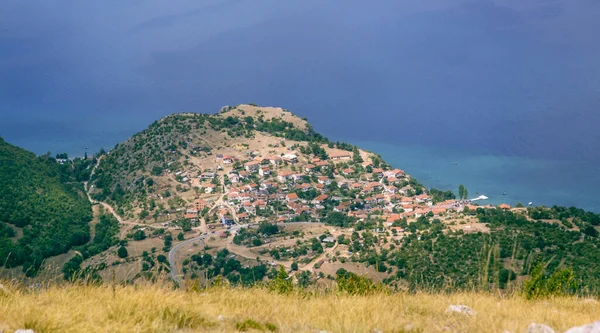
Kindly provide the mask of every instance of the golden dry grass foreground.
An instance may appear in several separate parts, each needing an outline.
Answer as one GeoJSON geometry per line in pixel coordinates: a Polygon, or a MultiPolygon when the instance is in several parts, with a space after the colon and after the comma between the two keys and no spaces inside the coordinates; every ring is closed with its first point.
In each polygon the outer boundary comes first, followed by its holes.
{"type": "Polygon", "coordinates": [[[547,324],[559,332],[600,319],[600,306],[596,301],[577,298],[559,298],[536,301],[528,301],[518,296],[504,297],[483,293],[427,294],[380,294],[368,296],[351,296],[332,293],[321,295],[278,295],[263,289],[247,289],[215,288],[199,292],[172,289],[155,285],[129,286],[113,288],[109,286],[52,286],[35,290],[4,286],[0,293],[0,331],[11,332],[20,328],[32,328],[36,333],[45,332],[223,332],[273,330],[281,332],[524,332],[531,322],[547,324]],[[477,313],[471,316],[445,312],[450,304],[464,304],[474,309],[477,313]]]}

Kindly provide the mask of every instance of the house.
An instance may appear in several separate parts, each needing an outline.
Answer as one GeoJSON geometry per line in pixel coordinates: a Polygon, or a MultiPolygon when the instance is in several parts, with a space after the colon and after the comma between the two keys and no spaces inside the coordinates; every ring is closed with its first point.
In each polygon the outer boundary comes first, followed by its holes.
{"type": "Polygon", "coordinates": [[[267,205],[265,201],[261,200],[258,200],[254,202],[253,205],[255,208],[256,209],[266,209],[267,207],[267,205]]]}
{"type": "Polygon", "coordinates": [[[296,190],[297,189],[303,192],[306,192],[312,189],[312,186],[310,184],[304,183],[296,186],[296,190]]]}
{"type": "Polygon", "coordinates": [[[349,208],[345,206],[340,204],[341,205],[335,206],[333,210],[336,212],[344,212],[348,210],[349,208]]]}
{"type": "Polygon", "coordinates": [[[318,177],[318,183],[320,184],[327,185],[331,184],[331,180],[326,176],[322,176],[318,177]]]}
{"type": "Polygon", "coordinates": [[[221,217],[221,221],[223,225],[228,226],[235,224],[235,222],[233,218],[231,216],[227,215],[222,215],[221,217]]]}
{"type": "Polygon", "coordinates": [[[236,200],[240,201],[240,197],[239,192],[233,192],[229,191],[231,192],[227,194],[227,197],[230,203],[232,203],[236,200]]]}
{"type": "Polygon", "coordinates": [[[198,220],[198,214],[186,214],[185,213],[184,218],[191,221],[192,222],[194,222],[198,220]]]}
{"type": "Polygon", "coordinates": [[[271,156],[266,158],[268,159],[270,164],[274,165],[278,165],[282,163],[282,159],[280,157],[276,156],[271,156]]]}
{"type": "Polygon", "coordinates": [[[194,199],[193,205],[195,206],[196,210],[200,211],[202,210],[210,204],[204,200],[200,199],[196,199],[195,201],[194,199]]]}
{"type": "Polygon", "coordinates": [[[207,194],[213,193],[215,191],[216,187],[214,184],[205,184],[204,186],[203,184],[204,190],[204,192],[207,194]]]}
{"type": "Polygon", "coordinates": [[[222,157],[222,160],[223,164],[230,164],[234,163],[237,159],[236,158],[231,156],[226,156],[226,155],[222,157]]]}
{"type": "Polygon", "coordinates": [[[422,194],[415,197],[415,201],[418,203],[424,203],[430,201],[432,201],[431,200],[427,194],[422,194]]]}
{"type": "Polygon", "coordinates": [[[402,220],[402,216],[399,214],[390,214],[386,216],[386,221],[387,223],[391,223],[402,220]]]}
{"type": "Polygon", "coordinates": [[[298,200],[299,199],[297,194],[295,193],[290,193],[286,195],[286,201],[289,202],[293,202],[298,200]]]}
{"type": "Polygon", "coordinates": [[[393,232],[394,230],[397,234],[398,233],[404,232],[404,230],[402,227],[396,226],[392,226],[391,228],[390,226],[390,230],[393,232]]]}
{"type": "Polygon", "coordinates": [[[253,199],[252,198],[251,194],[247,193],[240,193],[238,197],[241,202],[249,202],[253,199]]]}
{"type": "Polygon", "coordinates": [[[270,169],[267,167],[263,167],[259,169],[259,175],[262,177],[268,177],[270,174],[270,169]]]}
{"type": "Polygon", "coordinates": [[[286,154],[282,156],[283,161],[285,161],[289,163],[294,164],[298,162],[298,157],[296,155],[292,154],[286,154]]]}
{"type": "Polygon", "coordinates": [[[381,168],[374,168],[372,171],[372,173],[374,176],[381,177],[383,176],[383,169],[381,168]]]}
{"type": "Polygon", "coordinates": [[[466,209],[467,209],[472,212],[476,211],[476,210],[481,207],[474,205],[468,204],[464,206],[463,210],[466,209]]]}
{"type": "Polygon", "coordinates": [[[299,181],[303,180],[304,176],[305,175],[301,174],[297,173],[298,174],[294,174],[290,177],[295,181],[299,181]]]}
{"type": "Polygon", "coordinates": [[[330,159],[333,160],[346,160],[351,158],[352,156],[352,152],[344,151],[332,151],[332,152],[328,154],[330,159]]]}
{"type": "Polygon", "coordinates": [[[228,177],[230,181],[230,182],[235,183],[239,182],[240,179],[238,175],[233,173],[232,173],[228,175],[228,177]]]}
{"type": "Polygon", "coordinates": [[[503,204],[499,205],[499,208],[503,210],[510,210],[511,208],[511,206],[507,204],[503,204]]]}
{"type": "Polygon", "coordinates": [[[254,172],[258,170],[260,166],[260,162],[254,160],[244,164],[245,170],[248,172],[254,172]]]}
{"type": "Polygon", "coordinates": [[[367,204],[374,204],[378,201],[377,200],[376,198],[371,196],[372,197],[368,197],[364,199],[364,202],[367,204]]]}
{"type": "Polygon", "coordinates": [[[262,157],[258,156],[253,159],[258,162],[262,165],[268,165],[269,163],[269,159],[266,157],[262,157]]]}
{"type": "Polygon", "coordinates": [[[392,186],[385,186],[385,191],[391,194],[396,194],[398,190],[396,187],[392,186]]]}
{"type": "Polygon", "coordinates": [[[325,169],[329,167],[329,163],[325,161],[317,161],[319,162],[315,162],[315,165],[320,168],[325,169]]]}
{"type": "Polygon", "coordinates": [[[342,174],[346,176],[349,175],[353,174],[354,173],[354,169],[350,168],[347,168],[342,170],[342,174]]]}
{"type": "Polygon", "coordinates": [[[324,202],[328,197],[328,195],[324,194],[322,194],[318,196],[311,201],[312,204],[319,204],[324,202]]]}
{"type": "Polygon", "coordinates": [[[290,179],[293,174],[293,172],[289,171],[281,171],[277,176],[277,180],[282,183],[286,182],[289,178],[290,179]]]}
{"type": "Polygon", "coordinates": [[[328,236],[330,237],[326,237],[321,241],[324,243],[335,243],[335,238],[332,236],[328,236]]]}
{"type": "Polygon", "coordinates": [[[400,200],[400,204],[403,206],[408,206],[413,204],[413,199],[409,197],[402,197],[400,200]]]}
{"type": "Polygon", "coordinates": [[[422,208],[421,208],[414,210],[414,215],[417,219],[418,218],[424,215],[429,213],[430,211],[426,209],[422,208]]]}
{"type": "Polygon", "coordinates": [[[247,221],[249,217],[247,213],[241,213],[243,214],[238,214],[237,217],[239,221],[247,221]]]}
{"type": "Polygon", "coordinates": [[[307,173],[312,173],[312,172],[315,168],[316,166],[312,164],[308,164],[304,166],[304,171],[307,173]]]}
{"type": "Polygon", "coordinates": [[[206,173],[202,173],[200,176],[201,179],[212,179],[216,177],[217,176],[216,173],[212,172],[204,172],[206,173]]]}

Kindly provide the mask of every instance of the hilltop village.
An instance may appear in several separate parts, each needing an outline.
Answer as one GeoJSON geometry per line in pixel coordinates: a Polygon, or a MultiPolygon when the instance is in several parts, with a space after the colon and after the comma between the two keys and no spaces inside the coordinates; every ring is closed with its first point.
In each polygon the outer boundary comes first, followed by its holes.
{"type": "Polygon", "coordinates": [[[593,263],[600,254],[597,244],[600,215],[572,207],[485,206],[468,197],[467,189],[460,185],[456,194],[450,189],[428,189],[398,166],[391,167],[379,155],[347,143],[331,141],[314,131],[307,121],[282,108],[240,105],[226,108],[215,114],[182,113],[164,117],[115,147],[83,159],[38,157],[5,144],[9,159],[17,152],[25,157],[4,181],[8,184],[29,172],[41,185],[24,188],[20,198],[33,198],[37,204],[50,206],[42,212],[56,211],[56,207],[78,207],[65,211],[74,217],[56,219],[52,229],[36,219],[29,227],[19,214],[34,206],[16,198],[4,204],[14,212],[4,216],[10,223],[1,228],[0,237],[8,240],[0,250],[9,258],[0,274],[7,276],[23,276],[41,281],[82,279],[111,280],[134,283],[163,278],[177,285],[208,285],[221,281],[246,286],[289,278],[302,288],[342,288],[347,278],[367,287],[381,282],[388,288],[406,290],[462,290],[472,288],[511,290],[520,288],[536,267],[547,267],[563,275],[570,268],[579,281],[577,291],[587,292],[600,286],[596,278],[600,268],[593,263]],[[65,195],[65,201],[39,201],[36,190],[41,186],[52,186],[65,195]],[[61,177],[45,179],[26,166],[35,164],[46,175],[53,173],[61,177]]]}
{"type": "MultiPolygon", "coordinates": [[[[221,267],[214,267],[213,259],[195,260],[209,253],[214,258],[234,255],[247,269],[256,265],[255,259],[273,268],[283,266],[293,273],[307,271],[312,277],[333,276],[341,269],[381,281],[391,277],[401,279],[405,269],[386,266],[386,261],[407,236],[420,238],[428,229],[447,232],[474,233],[489,232],[488,227],[475,217],[478,206],[466,199],[466,192],[459,198],[451,191],[429,190],[404,171],[390,166],[378,155],[350,144],[330,141],[315,133],[307,122],[285,109],[241,105],[223,108],[216,116],[182,114],[166,117],[99,158],[92,177],[90,196],[119,220],[129,256],[118,265],[123,272],[139,269],[133,258],[142,258],[142,271],[161,270],[170,272],[174,280],[195,278],[210,270],[212,277],[222,274],[232,279],[221,267]],[[156,250],[162,246],[169,255],[167,261],[156,250]],[[208,250],[197,250],[202,245],[208,250]]],[[[104,259],[90,258],[83,265],[96,268],[99,262],[119,262],[119,259],[104,255],[104,259]]],[[[504,204],[501,209],[509,211],[510,207],[504,204]]]]}
{"type": "Polygon", "coordinates": [[[181,182],[189,182],[192,187],[199,189],[199,197],[186,207],[185,218],[196,223],[204,208],[210,207],[216,193],[225,193],[219,201],[218,217],[223,224],[296,221],[319,221],[327,217],[329,213],[336,212],[361,220],[372,218],[382,220],[380,231],[391,230],[402,232],[403,228],[393,225],[403,220],[415,220],[421,216],[439,217],[461,212],[466,208],[474,211],[477,207],[465,201],[458,201],[454,199],[436,200],[425,189],[402,170],[389,167],[376,156],[362,151],[331,148],[326,145],[294,145],[287,147],[284,140],[267,150],[269,155],[264,155],[259,151],[248,150],[238,154],[216,152],[214,161],[215,167],[202,168],[191,178],[192,171],[181,171],[174,173],[174,177],[181,177],[181,182]]]}

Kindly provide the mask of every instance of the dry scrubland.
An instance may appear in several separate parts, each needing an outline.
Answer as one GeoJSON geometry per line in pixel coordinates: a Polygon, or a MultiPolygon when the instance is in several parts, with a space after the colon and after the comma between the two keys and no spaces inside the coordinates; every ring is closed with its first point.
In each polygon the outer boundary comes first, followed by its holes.
{"type": "Polygon", "coordinates": [[[0,331],[11,332],[19,328],[30,328],[38,332],[230,332],[235,331],[322,332],[506,332],[524,332],[531,322],[548,324],[559,333],[573,326],[592,322],[600,318],[600,306],[596,301],[577,298],[559,298],[535,301],[528,301],[518,296],[502,297],[485,293],[427,294],[378,294],[367,296],[354,296],[333,294],[317,295],[296,294],[286,295],[275,294],[264,289],[246,289],[214,288],[201,292],[178,290],[152,285],[118,287],[104,286],[53,286],[36,290],[13,287],[4,285],[0,293],[0,331]],[[464,304],[473,308],[477,313],[471,316],[445,312],[450,304],[464,304]]]}

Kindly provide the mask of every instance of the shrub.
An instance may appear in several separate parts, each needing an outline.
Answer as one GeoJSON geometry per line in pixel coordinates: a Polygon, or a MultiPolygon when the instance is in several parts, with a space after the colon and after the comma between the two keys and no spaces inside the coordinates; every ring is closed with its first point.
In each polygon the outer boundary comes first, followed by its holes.
{"type": "Polygon", "coordinates": [[[371,280],[366,277],[357,275],[348,271],[341,269],[336,272],[337,276],[336,280],[337,284],[337,288],[338,292],[345,293],[352,295],[367,295],[372,294],[378,292],[390,292],[384,285],[380,284],[376,284],[371,280]]]}
{"type": "Polygon", "coordinates": [[[530,278],[526,280],[523,286],[523,290],[524,296],[528,299],[533,299],[554,296],[560,296],[569,294],[573,292],[576,286],[575,283],[575,277],[572,269],[570,268],[559,269],[550,275],[545,274],[546,272],[546,266],[539,262],[532,270],[530,274],[530,278]]]}
{"type": "Polygon", "coordinates": [[[128,252],[126,248],[127,247],[122,246],[118,248],[117,254],[119,258],[124,258],[128,257],[128,252]]]}
{"type": "Polygon", "coordinates": [[[286,272],[284,267],[281,265],[276,277],[272,280],[269,286],[270,290],[280,294],[287,294],[293,292],[293,286],[292,281],[286,272]]]}

